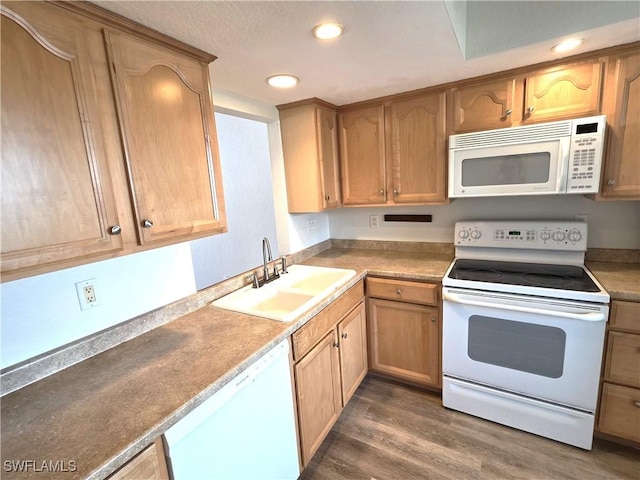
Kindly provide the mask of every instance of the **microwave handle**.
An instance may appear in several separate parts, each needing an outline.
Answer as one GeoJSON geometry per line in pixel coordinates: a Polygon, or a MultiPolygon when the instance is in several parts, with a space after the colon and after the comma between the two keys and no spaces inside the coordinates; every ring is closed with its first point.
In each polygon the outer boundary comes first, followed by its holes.
{"type": "Polygon", "coordinates": [[[568,185],[567,185],[570,166],[570,138],[562,138],[559,142],[559,153],[558,172],[556,190],[559,193],[566,193],[568,189],[568,185]]]}

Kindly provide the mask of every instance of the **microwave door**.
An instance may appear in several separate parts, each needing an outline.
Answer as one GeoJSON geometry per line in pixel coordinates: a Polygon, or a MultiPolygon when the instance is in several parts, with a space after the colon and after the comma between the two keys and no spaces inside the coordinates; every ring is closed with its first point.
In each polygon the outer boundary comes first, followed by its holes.
{"type": "Polygon", "coordinates": [[[460,149],[450,152],[450,170],[451,174],[449,187],[450,197],[552,194],[565,192],[566,186],[565,158],[568,154],[568,145],[564,145],[565,139],[515,145],[503,145],[478,148],[460,149]]]}

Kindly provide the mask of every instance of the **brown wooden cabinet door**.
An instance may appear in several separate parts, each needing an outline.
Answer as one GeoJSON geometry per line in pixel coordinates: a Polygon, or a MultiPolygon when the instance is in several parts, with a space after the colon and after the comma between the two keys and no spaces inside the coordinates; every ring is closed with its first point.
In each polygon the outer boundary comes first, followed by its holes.
{"type": "Polygon", "coordinates": [[[439,323],[439,308],[371,298],[368,301],[368,324],[370,370],[427,386],[440,386],[439,323]]]}
{"type": "Polygon", "coordinates": [[[140,242],[146,243],[201,233],[224,231],[226,227],[214,120],[209,92],[207,65],[169,50],[121,33],[107,32],[106,37],[111,63],[121,129],[140,242]]]}
{"type": "Polygon", "coordinates": [[[363,302],[344,319],[338,325],[338,334],[340,345],[340,366],[342,385],[342,405],[345,406],[353,395],[368,371],[367,348],[366,325],[365,307],[363,302]]]}
{"type": "Polygon", "coordinates": [[[1,20],[1,89],[2,93],[1,116],[1,191],[2,269],[5,273],[71,259],[111,252],[122,248],[121,235],[110,235],[111,228],[119,224],[101,133],[99,103],[93,84],[93,76],[90,58],[92,54],[104,56],[104,52],[92,52],[81,22],[61,14],[55,7],[34,2],[3,2],[1,20]]]}
{"type": "Polygon", "coordinates": [[[636,52],[610,58],[605,94],[605,111],[609,130],[607,134],[608,139],[603,176],[602,196],[606,198],[619,199],[640,199],[640,150],[639,146],[640,138],[640,55],[636,52]]]}
{"type": "Polygon", "coordinates": [[[528,75],[525,80],[524,109],[523,116],[524,122],[533,122],[550,121],[581,116],[587,116],[599,114],[601,110],[601,82],[604,63],[599,60],[593,60],[588,62],[552,68],[528,75]]]}
{"type": "Polygon", "coordinates": [[[337,335],[335,328],[323,338],[313,349],[294,366],[302,462],[306,466],[337,419],[342,409],[341,398],[340,370],[337,335]]]}
{"type": "Polygon", "coordinates": [[[393,102],[390,107],[390,131],[391,157],[388,161],[388,174],[391,179],[391,189],[394,203],[422,203],[446,201],[446,92],[440,92],[400,101],[393,102]]]}
{"type": "Polygon", "coordinates": [[[640,389],[630,388],[607,383],[603,383],[602,394],[598,424],[598,430],[605,433],[631,440],[636,442],[640,442],[640,389]]]}
{"type": "Polygon", "coordinates": [[[516,105],[515,97],[516,91],[516,78],[508,78],[451,89],[452,116],[452,133],[458,133],[511,127],[520,121],[521,101],[516,105]]]}
{"type": "Polygon", "coordinates": [[[338,162],[337,129],[337,116],[335,111],[325,108],[317,108],[316,112],[317,118],[317,125],[318,151],[321,173],[322,202],[324,209],[330,209],[340,207],[340,191],[339,180],[340,176],[338,162]]]}
{"type": "Polygon", "coordinates": [[[381,204],[386,202],[385,158],[384,107],[380,105],[339,113],[340,141],[340,153],[342,180],[342,199],[344,205],[381,204]]]}
{"type": "Polygon", "coordinates": [[[169,480],[169,475],[163,449],[162,441],[159,438],[153,445],[149,446],[108,478],[108,480],[169,480]]]}

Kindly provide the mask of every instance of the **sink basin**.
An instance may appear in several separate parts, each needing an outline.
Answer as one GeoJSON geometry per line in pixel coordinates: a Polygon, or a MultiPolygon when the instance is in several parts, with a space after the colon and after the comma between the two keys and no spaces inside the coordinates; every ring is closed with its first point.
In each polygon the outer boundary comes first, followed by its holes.
{"type": "Polygon", "coordinates": [[[354,270],[302,265],[293,265],[288,268],[289,273],[281,275],[278,279],[260,288],[254,288],[250,285],[242,288],[211,303],[215,307],[285,322],[289,322],[296,319],[303,313],[329,296],[356,275],[354,270]]]}

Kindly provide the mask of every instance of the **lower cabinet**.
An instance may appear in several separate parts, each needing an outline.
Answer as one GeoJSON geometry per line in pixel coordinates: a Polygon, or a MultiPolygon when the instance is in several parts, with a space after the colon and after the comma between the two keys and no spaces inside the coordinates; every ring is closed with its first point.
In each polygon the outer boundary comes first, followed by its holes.
{"type": "Polygon", "coordinates": [[[300,329],[293,334],[295,388],[298,412],[300,450],[303,468],[307,465],[339,416],[341,412],[367,373],[367,354],[365,310],[363,301],[364,293],[363,282],[359,282],[300,329]]]}
{"type": "Polygon", "coordinates": [[[370,371],[417,385],[439,388],[441,386],[440,335],[439,285],[408,281],[378,278],[367,278],[369,359],[370,371]]]}
{"type": "Polygon", "coordinates": [[[161,438],[155,441],[155,442],[133,458],[108,478],[110,480],[169,480],[169,476],[161,438]]]}
{"type": "Polygon", "coordinates": [[[610,435],[634,442],[640,443],[640,303],[617,301],[613,301],[608,328],[604,363],[603,376],[598,422],[598,431],[610,435]]]}

